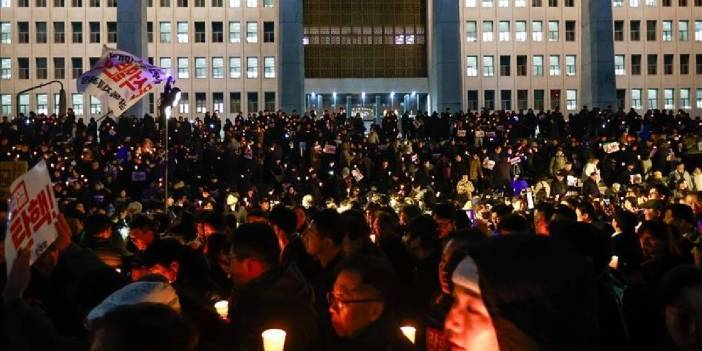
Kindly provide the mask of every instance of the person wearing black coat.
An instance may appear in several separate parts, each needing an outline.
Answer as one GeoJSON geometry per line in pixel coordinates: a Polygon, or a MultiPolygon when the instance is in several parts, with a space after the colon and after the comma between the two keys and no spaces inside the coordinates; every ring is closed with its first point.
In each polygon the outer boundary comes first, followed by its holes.
{"type": "Polygon", "coordinates": [[[583,183],[582,194],[585,198],[598,197],[601,195],[600,191],[596,180],[597,174],[598,173],[594,172],[587,177],[583,183]]]}

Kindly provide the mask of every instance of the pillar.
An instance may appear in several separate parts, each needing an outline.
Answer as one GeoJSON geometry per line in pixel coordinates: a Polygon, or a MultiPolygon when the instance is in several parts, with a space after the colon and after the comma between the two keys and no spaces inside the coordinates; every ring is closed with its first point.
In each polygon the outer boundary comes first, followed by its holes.
{"type": "MultiPolygon", "coordinates": [[[[144,58],[148,58],[147,23],[147,2],[139,0],[119,0],[117,6],[117,49],[128,52],[136,56],[144,58]]],[[[133,115],[141,119],[148,110],[148,97],[144,97],[126,111],[124,115],[128,116],[133,115]]]]}

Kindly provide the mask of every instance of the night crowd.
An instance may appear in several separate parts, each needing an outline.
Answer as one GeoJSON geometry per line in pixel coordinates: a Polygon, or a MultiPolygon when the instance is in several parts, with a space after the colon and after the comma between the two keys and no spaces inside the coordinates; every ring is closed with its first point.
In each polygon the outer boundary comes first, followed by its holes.
{"type": "MultiPolygon", "coordinates": [[[[681,111],[590,110],[586,107],[567,116],[558,111],[490,111],[388,114],[371,124],[342,110],[304,113],[263,112],[224,119],[208,112],[203,119],[173,118],[163,123],[151,116],[91,119],[86,123],[69,109],[67,116],[23,115],[0,122],[0,161],[46,162],[59,203],[58,238],[30,267],[28,250],[21,253],[6,273],[4,249],[0,251],[0,286],[2,290],[0,350],[190,350],[263,350],[262,331],[277,328],[286,331],[284,350],[471,350],[702,350],[702,120],[681,111]],[[164,149],[164,123],[168,123],[168,150],[164,149]],[[399,327],[414,326],[414,334],[399,327]]],[[[6,232],[9,205],[0,202],[0,237],[6,232]]]]}

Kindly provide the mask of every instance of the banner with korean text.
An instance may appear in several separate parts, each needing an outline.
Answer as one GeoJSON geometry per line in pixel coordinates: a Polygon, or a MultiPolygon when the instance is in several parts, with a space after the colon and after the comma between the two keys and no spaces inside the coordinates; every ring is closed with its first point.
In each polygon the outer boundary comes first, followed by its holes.
{"type": "Polygon", "coordinates": [[[31,250],[30,264],[34,263],[48,248],[57,238],[58,205],[55,197],[46,163],[42,160],[36,166],[13,182],[10,187],[9,211],[7,230],[5,238],[5,253],[8,275],[19,250],[27,248],[31,250]]]}
{"type": "Polygon", "coordinates": [[[156,85],[164,83],[167,77],[167,73],[162,68],[152,65],[147,60],[119,50],[105,48],[103,55],[92,68],[77,79],[77,91],[85,92],[100,99],[108,105],[114,116],[119,116],[154,89],[156,85]]]}

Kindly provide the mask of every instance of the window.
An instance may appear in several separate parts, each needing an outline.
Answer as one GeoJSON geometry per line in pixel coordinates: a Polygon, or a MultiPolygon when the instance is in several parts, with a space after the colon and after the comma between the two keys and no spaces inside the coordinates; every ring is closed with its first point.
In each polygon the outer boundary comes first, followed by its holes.
{"type": "Polygon", "coordinates": [[[695,20],[695,41],[702,42],[702,20],[700,21],[695,20]]]}
{"type": "Polygon", "coordinates": [[[8,80],[12,78],[12,68],[11,66],[12,58],[3,57],[1,58],[0,59],[0,79],[4,80],[8,80]]]}
{"type": "Polygon", "coordinates": [[[560,107],[561,103],[561,91],[558,89],[551,89],[550,92],[550,105],[552,110],[554,110],[560,107]]]}
{"type": "Polygon", "coordinates": [[[241,0],[229,0],[229,7],[234,7],[236,8],[241,7],[241,0]]]}
{"type": "Polygon", "coordinates": [[[18,28],[18,42],[21,43],[29,43],[29,23],[27,22],[17,22],[18,28]]]}
{"type": "Polygon", "coordinates": [[[511,74],[511,57],[507,55],[503,55],[499,57],[500,61],[500,76],[510,76],[511,74]]]}
{"type": "Polygon", "coordinates": [[[545,94],[544,90],[540,89],[536,89],[538,90],[534,90],[534,109],[538,111],[543,111],[544,109],[545,103],[545,94]]]}
{"type": "Polygon", "coordinates": [[[232,43],[239,43],[240,41],[241,33],[241,27],[240,22],[229,22],[229,42],[232,43]]]}
{"type": "Polygon", "coordinates": [[[665,7],[671,7],[671,2],[673,1],[669,0],[662,0],[662,6],[665,7]]]}
{"type": "Polygon", "coordinates": [[[229,77],[232,78],[241,78],[241,58],[239,57],[230,57],[229,60],[229,77]]]}
{"type": "Polygon", "coordinates": [[[647,67],[648,67],[647,71],[649,75],[656,75],[657,73],[657,55],[655,54],[648,54],[647,57],[647,67]]]}
{"type": "Polygon", "coordinates": [[[54,57],[53,59],[54,71],[54,79],[65,79],[65,58],[61,57],[54,57]]]}
{"type": "Polygon", "coordinates": [[[476,7],[477,0],[466,0],[465,3],[466,5],[464,6],[469,7],[476,7]]]}
{"type": "Polygon", "coordinates": [[[566,109],[572,111],[577,109],[577,90],[572,89],[568,89],[567,91],[566,89],[566,109]]]}
{"type": "Polygon", "coordinates": [[[566,74],[568,76],[575,76],[576,74],[576,56],[574,55],[567,55],[565,56],[566,74]]]}
{"type": "Polygon", "coordinates": [[[552,42],[557,42],[559,39],[559,25],[558,21],[549,21],[549,41],[552,42]]]}
{"type": "Polygon", "coordinates": [[[483,21],[482,38],[483,42],[492,42],[493,38],[493,21],[483,21]]]}
{"type": "Polygon", "coordinates": [[[248,92],[247,95],[247,108],[248,112],[258,112],[258,93],[256,92],[248,92]]]}
{"type": "Polygon", "coordinates": [[[43,22],[37,22],[35,23],[36,29],[36,42],[39,43],[47,43],[47,23],[42,21],[43,22]]]}
{"type": "Polygon", "coordinates": [[[680,73],[681,75],[685,75],[689,74],[689,61],[690,57],[689,54],[680,54],[680,67],[679,65],[680,73]]]}
{"type": "Polygon", "coordinates": [[[258,6],[257,4],[257,0],[247,0],[247,7],[254,8],[258,6]]]}
{"type": "Polygon", "coordinates": [[[504,42],[508,42],[510,39],[510,22],[508,21],[500,21],[499,24],[499,41],[504,42]]]}
{"type": "Polygon", "coordinates": [[[170,0],[160,0],[160,7],[170,7],[171,5],[170,0]]]}
{"type": "Polygon", "coordinates": [[[478,75],[478,57],[476,56],[467,56],[466,59],[466,73],[468,77],[477,77],[478,75]]]}
{"type": "Polygon", "coordinates": [[[212,42],[217,43],[222,43],[223,41],[223,22],[215,21],[217,22],[212,22],[212,42]]]}
{"type": "Polygon", "coordinates": [[[648,20],[647,23],[647,41],[655,41],[656,39],[656,20],[648,20]]]}
{"type": "Polygon", "coordinates": [[[479,103],[478,98],[479,94],[478,90],[468,90],[467,95],[467,106],[470,111],[477,111],[479,108],[479,103]]]}
{"type": "Polygon", "coordinates": [[[564,2],[564,6],[567,7],[574,7],[574,4],[575,0],[565,0],[564,2]]]}
{"type": "Polygon", "coordinates": [[[19,95],[19,105],[18,107],[19,113],[26,114],[28,114],[29,110],[30,103],[29,98],[29,94],[24,93],[26,94],[23,94],[19,95]]]}
{"type": "Polygon", "coordinates": [[[631,89],[631,107],[635,109],[640,109],[642,108],[642,104],[641,89],[631,89]]]}
{"type": "Polygon", "coordinates": [[[626,74],[625,69],[625,55],[615,55],[614,61],[615,71],[615,75],[619,76],[623,76],[626,74]]]}
{"type": "Polygon", "coordinates": [[[184,114],[189,114],[189,94],[185,92],[184,92],[182,93],[181,94],[181,98],[179,104],[179,113],[184,114]]]}
{"type": "Polygon", "coordinates": [[[477,40],[477,25],[476,21],[466,21],[466,38],[467,42],[476,42],[477,40]]]}
{"type": "Polygon", "coordinates": [[[99,43],[100,41],[100,22],[89,22],[90,37],[89,38],[90,43],[99,43]]]}
{"type": "Polygon", "coordinates": [[[35,59],[36,71],[36,79],[41,79],[43,80],[48,79],[48,67],[47,58],[45,57],[38,57],[35,59]]]}
{"type": "Polygon", "coordinates": [[[221,92],[215,92],[212,94],[213,102],[213,111],[216,113],[223,113],[224,111],[224,94],[221,92]]]}
{"type": "MultiPolygon", "coordinates": [[[[147,21],[147,42],[149,43],[153,43],[153,32],[154,30],[152,21],[147,21]]],[[[115,39],[116,37],[116,31],[115,32],[115,39]]],[[[114,28],[116,29],[116,27],[114,28]]]]}
{"type": "Polygon", "coordinates": [[[511,110],[511,90],[501,90],[500,94],[501,100],[501,109],[505,111],[507,111],[511,110]]]}
{"type": "Polygon", "coordinates": [[[71,22],[72,32],[72,42],[75,43],[82,43],[82,33],[83,29],[82,28],[82,22],[71,22]]]}
{"type": "Polygon", "coordinates": [[[178,72],[178,78],[189,78],[189,67],[188,58],[186,57],[178,57],[177,62],[178,68],[177,66],[178,72]]]}
{"type": "Polygon", "coordinates": [[[257,57],[247,57],[247,78],[254,79],[254,78],[258,78],[258,62],[257,57]]]}
{"type": "Polygon", "coordinates": [[[274,41],[275,35],[274,26],[274,22],[270,21],[265,21],[267,22],[263,22],[264,38],[264,43],[273,43],[274,41]]]}
{"type": "Polygon", "coordinates": [[[614,0],[612,1],[613,7],[617,8],[618,7],[623,7],[623,2],[625,1],[621,0],[614,0]]]}
{"type": "Polygon", "coordinates": [[[117,23],[115,22],[107,22],[107,42],[110,43],[116,43],[117,41],[117,23]]]}
{"type": "Polygon", "coordinates": [[[72,97],[71,103],[72,101],[72,108],[74,112],[74,114],[78,116],[82,116],[84,113],[84,105],[83,94],[77,93],[73,93],[71,99],[72,97]]]}
{"type": "Polygon", "coordinates": [[[558,7],[558,0],[548,0],[549,7],[558,7]]]}
{"type": "Polygon", "coordinates": [[[543,22],[541,21],[532,21],[532,41],[539,42],[543,40],[543,22]]]}
{"type": "Polygon", "coordinates": [[[205,23],[206,22],[194,22],[195,33],[194,42],[197,43],[204,43],[206,42],[205,23]]]}
{"type": "Polygon", "coordinates": [[[486,8],[490,8],[493,7],[493,0],[482,0],[482,7],[486,8]]]}
{"type": "Polygon", "coordinates": [[[275,111],[275,92],[265,92],[264,95],[264,111],[272,112],[275,111]]]}
{"type": "Polygon", "coordinates": [[[196,107],[195,112],[198,113],[205,113],[207,112],[206,103],[206,93],[202,92],[196,92],[195,95],[195,101],[196,107]]]}
{"type": "Polygon", "coordinates": [[[195,78],[202,79],[207,78],[207,72],[206,59],[203,57],[196,57],[195,60],[195,78]]]}
{"type": "Polygon", "coordinates": [[[696,54],[696,74],[698,75],[702,74],[702,54],[696,54]]]}
{"type": "Polygon", "coordinates": [[[495,108],[495,91],[493,90],[485,90],[484,93],[484,107],[489,110],[494,110],[495,108]]]}
{"type": "Polygon", "coordinates": [[[159,60],[159,67],[160,67],[165,71],[167,75],[171,75],[172,73],[171,69],[172,67],[172,61],[171,57],[161,57],[159,60]]]}
{"type": "Polygon", "coordinates": [[[19,70],[18,71],[19,75],[19,79],[29,79],[30,74],[29,73],[29,59],[27,58],[18,58],[18,66],[19,70]]]}
{"type": "Polygon", "coordinates": [[[223,79],[224,77],[224,58],[222,57],[213,57],[212,60],[212,78],[215,79],[223,79]]]}
{"type": "Polygon", "coordinates": [[[274,0],[264,0],[263,3],[263,7],[266,8],[273,8],[274,6],[274,0]]]}
{"type": "Polygon", "coordinates": [[[0,22],[0,43],[5,44],[11,44],[12,40],[11,22],[0,22]]]}
{"type": "Polygon", "coordinates": [[[29,0],[18,0],[18,7],[29,7],[29,0]]]}
{"type": "Polygon", "coordinates": [[[0,94],[0,115],[4,116],[8,116],[12,114],[12,95],[10,94],[0,94]]]}
{"type": "Polygon", "coordinates": [[[648,108],[651,109],[656,109],[658,108],[657,97],[657,89],[648,89],[647,94],[648,108]]]}
{"type": "Polygon", "coordinates": [[[667,75],[672,75],[673,73],[673,67],[674,55],[672,54],[664,54],[664,74],[667,75]]]}
{"type": "Polygon", "coordinates": [[[509,6],[509,0],[498,0],[498,6],[504,8],[509,6]]]}
{"type": "Polygon", "coordinates": [[[83,70],[83,58],[81,57],[73,57],[72,59],[71,57],[72,67],[72,78],[75,79],[79,78],[81,74],[82,76],[83,70]]]}
{"type": "Polygon", "coordinates": [[[230,105],[229,112],[232,113],[240,113],[241,111],[241,93],[239,92],[230,92],[230,105]]]}
{"type": "Polygon", "coordinates": [[[679,97],[680,101],[679,103],[679,107],[683,109],[689,109],[691,108],[690,103],[690,89],[686,88],[682,88],[684,89],[679,89],[679,97]]]}
{"type": "Polygon", "coordinates": [[[494,75],[494,57],[492,56],[484,56],[483,59],[483,76],[486,77],[493,77],[494,75]]]}
{"type": "Polygon", "coordinates": [[[519,76],[526,76],[527,74],[527,56],[525,55],[519,55],[517,56],[516,57],[517,71],[516,75],[519,76]]]}
{"type": "Polygon", "coordinates": [[[641,73],[641,64],[642,56],[638,54],[634,54],[632,55],[631,56],[631,74],[634,75],[640,75],[641,73]]]}
{"type": "Polygon", "coordinates": [[[180,43],[188,43],[188,22],[183,21],[181,22],[177,22],[177,42],[180,43]]]}
{"type": "MultiPolygon", "coordinates": [[[[89,60],[89,67],[91,68],[95,66],[100,58],[98,57],[90,57],[89,60]]],[[[149,56],[148,60],[151,65],[153,62],[152,58],[150,57],[149,56]]]]}
{"type": "MultiPolygon", "coordinates": [[[[163,21],[159,23],[159,30],[160,42],[163,43],[171,43],[171,22],[163,21]]],[[[187,39],[187,35],[186,33],[186,37],[187,39]]]]}
{"type": "Polygon", "coordinates": [[[566,35],[565,40],[569,42],[574,42],[576,37],[575,32],[575,21],[565,21],[565,27],[566,35]]]}
{"type": "Polygon", "coordinates": [[[532,7],[542,7],[542,0],[532,0],[532,7]]]}
{"type": "Polygon", "coordinates": [[[702,88],[697,88],[696,93],[696,106],[697,108],[702,109],[702,88]]]}
{"type": "Polygon", "coordinates": [[[640,21],[636,20],[632,20],[631,22],[630,20],[630,40],[633,41],[639,41],[640,39],[640,21]]]}
{"type": "Polygon", "coordinates": [[[664,89],[664,109],[673,109],[675,108],[674,103],[674,89],[666,88],[668,89],[664,89]]]}
{"type": "Polygon", "coordinates": [[[525,42],[527,38],[527,36],[526,21],[516,21],[515,24],[515,40],[518,42],[525,42]]]}
{"type": "Polygon", "coordinates": [[[98,115],[102,114],[102,110],[101,101],[97,98],[93,96],[90,96],[90,114],[93,115],[98,115]]]}
{"type": "Polygon", "coordinates": [[[251,21],[250,21],[246,23],[247,27],[247,34],[246,38],[248,43],[256,43],[258,42],[257,37],[257,22],[251,21]]]}
{"type": "Polygon", "coordinates": [[[679,33],[679,40],[685,42],[683,41],[688,41],[688,24],[689,22],[685,20],[681,20],[680,22],[679,20],[679,29],[678,27],[679,33]]]}
{"type": "Polygon", "coordinates": [[[517,107],[520,111],[528,109],[528,100],[529,102],[528,95],[528,90],[517,90],[517,107]]]}
{"type": "Polygon", "coordinates": [[[515,0],[514,5],[514,7],[518,8],[522,8],[526,7],[526,0],[515,0]]]}
{"type": "Polygon", "coordinates": [[[275,67],[275,57],[264,57],[264,78],[275,78],[276,74],[275,67]]]}
{"type": "Polygon", "coordinates": [[[655,7],[657,6],[656,1],[657,0],[645,0],[645,3],[647,7],[655,7]]]}
{"type": "Polygon", "coordinates": [[[614,30],[614,41],[623,41],[624,39],[624,21],[614,21],[614,26],[613,24],[614,30]]]}
{"type": "Polygon", "coordinates": [[[188,7],[188,0],[177,0],[177,6],[180,7],[188,7]]]}
{"type": "MultiPolygon", "coordinates": [[[[108,0],[107,3],[107,7],[117,8],[117,0],[108,0]]],[[[148,7],[151,7],[152,5],[152,1],[151,1],[147,3],[147,6],[150,2],[151,6],[148,7]]]]}
{"type": "Polygon", "coordinates": [[[100,7],[100,0],[90,0],[89,2],[89,6],[92,7],[100,7]]]}
{"type": "Polygon", "coordinates": [[[668,20],[664,20],[666,21],[662,21],[662,30],[663,28],[662,36],[662,40],[665,41],[672,41],[672,21],[668,20]]]}
{"type": "Polygon", "coordinates": [[[205,7],[205,0],[195,0],[194,3],[194,7],[205,7]]]}
{"type": "Polygon", "coordinates": [[[532,63],[533,61],[533,76],[543,76],[544,71],[543,66],[543,56],[541,55],[535,55],[537,56],[533,56],[532,63]]]}
{"type": "Polygon", "coordinates": [[[550,55],[549,60],[549,75],[552,76],[559,76],[560,74],[560,55],[550,55]]]}
{"type": "Polygon", "coordinates": [[[0,7],[4,8],[8,8],[11,7],[11,0],[0,0],[0,7]]]}

